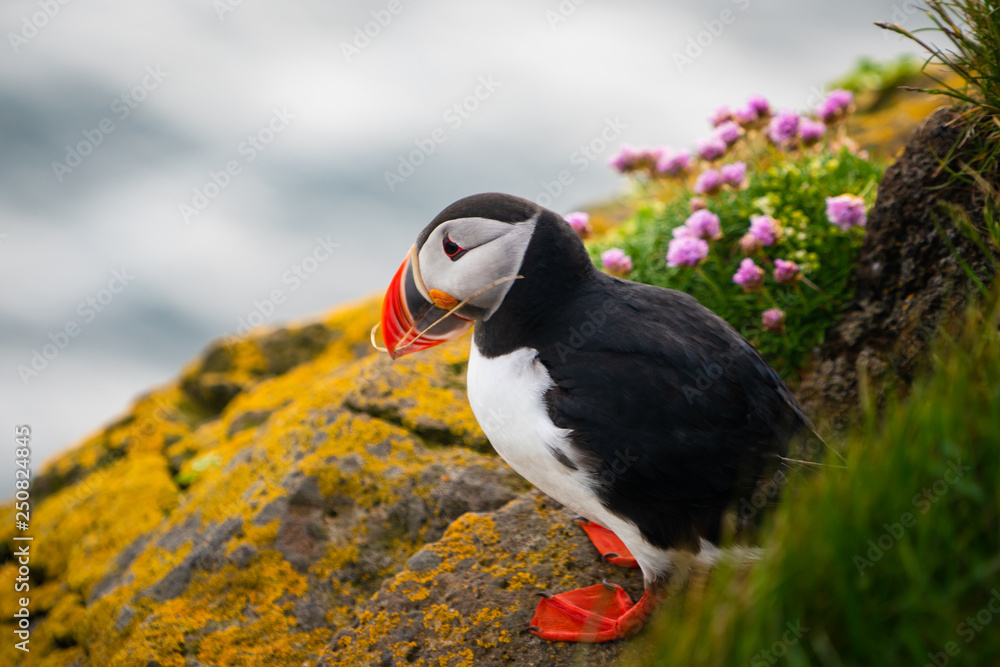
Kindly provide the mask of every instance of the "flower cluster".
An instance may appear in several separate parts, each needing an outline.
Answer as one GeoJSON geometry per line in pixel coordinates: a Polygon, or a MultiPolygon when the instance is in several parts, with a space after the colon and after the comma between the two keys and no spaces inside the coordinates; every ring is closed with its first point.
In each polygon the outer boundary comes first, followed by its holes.
{"type": "Polygon", "coordinates": [[[816,114],[824,123],[831,124],[843,119],[848,113],[853,102],[853,94],[846,90],[838,89],[830,92],[825,99],[816,109],[816,114]]]}
{"type": "Polygon", "coordinates": [[[635,147],[624,143],[617,153],[608,160],[608,164],[620,172],[627,173],[643,170],[654,171],[658,162],[662,156],[663,148],[635,147]]]}
{"type": "Polygon", "coordinates": [[[687,171],[694,164],[691,152],[686,149],[675,150],[671,147],[664,146],[658,147],[643,147],[637,148],[624,143],[608,161],[608,165],[622,173],[645,172],[652,176],[658,175],[677,176],[687,171]]]}
{"type": "Polygon", "coordinates": [[[621,248],[612,248],[603,252],[601,256],[602,264],[605,270],[610,274],[621,277],[627,276],[633,269],[633,264],[631,258],[621,248]]]}
{"type": "Polygon", "coordinates": [[[758,265],[749,257],[742,260],[738,269],[732,278],[733,282],[741,286],[745,292],[754,291],[759,291],[763,286],[763,282],[766,271],[758,265]]]}
{"type": "Polygon", "coordinates": [[[826,214],[830,222],[845,231],[855,226],[862,227],[866,225],[866,205],[863,199],[850,193],[834,197],[827,197],[826,202],[826,214]]]}
{"type": "Polygon", "coordinates": [[[745,186],[746,164],[738,161],[719,167],[715,165],[736,150],[742,142],[761,135],[774,146],[788,151],[812,147],[831,136],[829,127],[845,118],[853,103],[852,93],[842,90],[833,90],[815,110],[814,117],[804,116],[789,110],[774,111],[767,99],[759,95],[751,96],[746,103],[732,110],[729,106],[720,106],[708,117],[713,129],[710,135],[697,140],[693,151],[666,146],[637,148],[629,145],[622,145],[618,152],[609,159],[609,164],[621,173],[643,173],[651,178],[668,177],[685,177],[700,164],[703,168],[695,175],[694,192],[701,195],[716,195],[727,185],[738,189],[745,186]]]}
{"type": "Polygon", "coordinates": [[[564,219],[577,234],[583,239],[589,238],[594,233],[588,219],[591,217],[587,213],[577,211],[565,215],[564,219]]]}
{"type": "Polygon", "coordinates": [[[640,197],[652,199],[636,211],[636,224],[648,225],[642,233],[620,237],[622,246],[606,249],[594,258],[612,275],[625,276],[639,268],[644,279],[690,293],[747,334],[763,353],[773,354],[778,364],[794,369],[830,325],[824,314],[833,313],[850,293],[848,265],[863,236],[853,229],[865,227],[866,202],[855,193],[870,192],[880,170],[846,138],[845,121],[853,108],[853,96],[846,91],[832,91],[813,112],[804,114],[773,108],[766,98],[754,95],[744,105],[719,107],[710,115],[711,133],[697,141],[691,150],[670,147],[636,148],[624,145],[610,163],[617,169],[649,180],[640,197]]]}
{"type": "Polygon", "coordinates": [[[686,235],[677,237],[670,241],[666,257],[668,266],[673,267],[685,266],[690,267],[696,266],[708,255],[709,249],[708,243],[704,240],[694,236],[686,235]]]}

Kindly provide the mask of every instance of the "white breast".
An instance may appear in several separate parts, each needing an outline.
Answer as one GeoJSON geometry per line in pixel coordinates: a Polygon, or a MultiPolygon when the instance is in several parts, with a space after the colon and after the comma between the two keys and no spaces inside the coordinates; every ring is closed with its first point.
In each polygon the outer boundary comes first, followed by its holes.
{"type": "Polygon", "coordinates": [[[467,384],[470,404],[479,424],[497,452],[513,469],[539,489],[573,511],[612,530],[629,547],[647,576],[665,569],[664,552],[644,541],[635,525],[609,512],[601,503],[594,491],[586,466],[579,461],[568,438],[571,431],[554,426],[546,410],[544,396],[553,383],[546,369],[537,359],[537,350],[525,348],[492,359],[482,356],[473,341],[469,360],[467,384]],[[560,452],[577,465],[574,470],[558,461],[552,450],[560,452]]]}

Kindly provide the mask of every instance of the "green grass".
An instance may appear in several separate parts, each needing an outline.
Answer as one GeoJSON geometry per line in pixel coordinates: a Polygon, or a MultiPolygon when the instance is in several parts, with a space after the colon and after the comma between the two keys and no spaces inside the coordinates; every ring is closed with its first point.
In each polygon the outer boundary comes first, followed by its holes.
{"type": "Polygon", "coordinates": [[[906,401],[892,401],[880,419],[869,411],[862,427],[832,443],[844,452],[849,469],[828,468],[793,480],[764,535],[765,557],[746,570],[721,565],[707,579],[668,599],[647,630],[626,652],[634,665],[925,665],[967,665],[1000,665],[1000,500],[1000,342],[997,299],[988,307],[971,307],[955,338],[940,334],[925,378],[916,382],[906,401]]]}
{"type": "Polygon", "coordinates": [[[633,259],[634,269],[629,279],[688,292],[742,332],[786,379],[793,379],[815,345],[822,343],[825,334],[852,296],[851,277],[863,236],[862,227],[842,232],[828,221],[825,211],[826,197],[850,193],[860,195],[871,205],[884,167],[847,150],[787,154],[770,148],[751,165],[748,188],[739,191],[725,190],[709,199],[709,209],[720,217],[724,238],[710,243],[710,256],[698,268],[668,267],[665,258],[672,231],[690,215],[687,201],[690,193],[681,185],[681,195],[663,202],[651,195],[643,196],[635,217],[615,233],[590,247],[595,261],[600,266],[600,252],[610,247],[620,247],[633,259]],[[776,246],[765,248],[767,257],[797,261],[811,285],[804,281],[792,287],[775,283],[769,264],[758,256],[754,259],[767,271],[764,292],[744,293],[731,279],[744,256],[737,243],[748,228],[751,215],[769,214],[782,224],[784,234],[776,246]],[[761,312],[779,306],[787,315],[785,334],[774,334],[761,329],[761,312]]]}
{"type": "MultiPolygon", "coordinates": [[[[967,161],[974,172],[985,175],[996,175],[1000,166],[1000,0],[927,0],[927,14],[935,26],[917,32],[931,32],[935,37],[924,38],[896,24],[876,23],[881,27],[907,37],[926,49],[929,55],[924,70],[937,86],[922,91],[951,98],[967,117],[966,130],[954,150],[964,147],[973,154],[967,161]],[[953,84],[927,70],[930,64],[940,64],[957,75],[960,83],[953,84]],[[933,38],[945,39],[945,46],[939,48],[933,38]]],[[[969,170],[961,169],[953,173],[959,176],[967,175],[969,170]]]]}

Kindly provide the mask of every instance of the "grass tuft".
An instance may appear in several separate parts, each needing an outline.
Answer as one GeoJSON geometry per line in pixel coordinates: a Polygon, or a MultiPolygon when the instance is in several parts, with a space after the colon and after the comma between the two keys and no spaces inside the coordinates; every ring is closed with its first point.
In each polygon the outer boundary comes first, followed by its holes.
{"type": "Polygon", "coordinates": [[[668,600],[644,635],[629,647],[627,664],[686,665],[822,665],[826,666],[887,664],[1000,665],[1000,477],[1000,383],[999,303],[995,297],[970,308],[964,320],[937,337],[930,374],[915,384],[907,400],[891,402],[882,420],[872,418],[836,443],[847,455],[849,471],[832,469],[791,482],[787,499],[776,512],[764,546],[766,556],[748,569],[720,565],[707,580],[668,600]]]}

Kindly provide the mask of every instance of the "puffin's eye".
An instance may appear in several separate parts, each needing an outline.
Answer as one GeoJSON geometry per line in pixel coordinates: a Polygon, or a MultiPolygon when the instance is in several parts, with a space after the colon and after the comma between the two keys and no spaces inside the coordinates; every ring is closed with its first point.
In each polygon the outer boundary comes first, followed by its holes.
{"type": "Polygon", "coordinates": [[[463,248],[453,241],[446,235],[443,242],[443,248],[446,255],[454,261],[458,259],[465,251],[463,248]]]}

